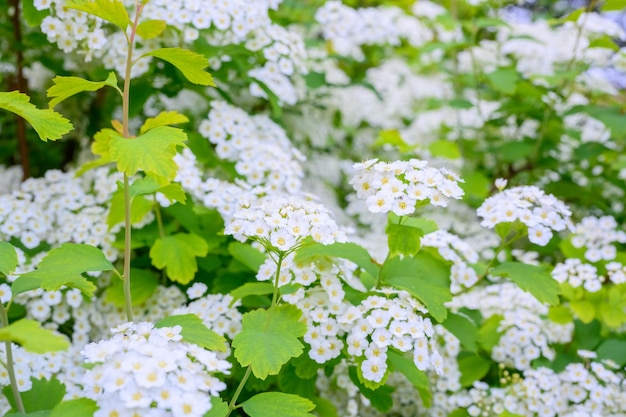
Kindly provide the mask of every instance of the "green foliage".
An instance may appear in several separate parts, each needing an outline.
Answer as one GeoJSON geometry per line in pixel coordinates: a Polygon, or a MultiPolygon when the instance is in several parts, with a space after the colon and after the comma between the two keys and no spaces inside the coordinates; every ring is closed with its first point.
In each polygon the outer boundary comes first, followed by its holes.
{"type": "Polygon", "coordinates": [[[384,282],[396,288],[405,290],[425,304],[429,312],[437,321],[442,322],[447,316],[447,310],[444,304],[452,299],[450,291],[449,272],[449,267],[428,253],[422,252],[413,257],[397,258],[390,258],[383,266],[381,275],[384,282]]]}
{"type": "Polygon", "coordinates": [[[97,404],[94,400],[87,398],[78,398],[59,402],[52,410],[49,417],[87,417],[92,416],[98,408],[97,404]]]}
{"type": "Polygon", "coordinates": [[[421,245],[421,238],[424,234],[421,229],[401,224],[391,223],[387,225],[386,231],[388,238],[388,243],[389,251],[391,256],[398,255],[406,255],[411,256],[415,255],[419,252],[421,245]]]}
{"type": "Polygon", "coordinates": [[[139,36],[145,40],[153,39],[159,36],[164,31],[167,26],[166,22],[162,20],[147,20],[140,23],[137,27],[136,31],[139,36]]]}
{"type": "Polygon", "coordinates": [[[381,385],[375,390],[365,386],[362,381],[358,376],[358,372],[359,368],[350,367],[348,371],[349,371],[350,380],[359,388],[360,393],[366,397],[371,403],[371,405],[379,411],[384,413],[391,409],[393,405],[393,401],[392,394],[394,390],[392,387],[385,385],[381,385]]]}
{"type": "Polygon", "coordinates": [[[64,243],[59,247],[51,250],[42,260],[36,270],[21,275],[13,284],[12,288],[14,295],[36,288],[41,288],[47,291],[54,291],[66,286],[79,289],[88,296],[92,296],[97,286],[81,275],[86,272],[105,271],[115,270],[114,266],[108,261],[100,249],[89,245],[81,244],[64,243]]]}
{"type": "Polygon", "coordinates": [[[108,152],[112,160],[116,161],[119,170],[130,176],[141,170],[164,187],[176,176],[177,167],[173,159],[178,147],[185,147],[184,143],[187,139],[187,135],[182,130],[166,126],[158,126],[135,138],[126,138],[113,131],[109,131],[108,152]]]}
{"type": "Polygon", "coordinates": [[[232,257],[246,266],[252,271],[256,272],[264,262],[267,255],[252,246],[239,242],[231,242],[228,246],[228,252],[232,257]]]}
{"type": "Polygon", "coordinates": [[[417,368],[412,360],[394,350],[390,350],[388,353],[388,360],[395,370],[403,374],[406,378],[418,391],[423,402],[426,407],[430,407],[432,400],[432,394],[430,390],[430,385],[428,377],[425,373],[417,368]]]}
{"type": "Polygon", "coordinates": [[[471,386],[475,381],[480,380],[488,373],[491,366],[491,360],[482,357],[474,353],[463,353],[459,356],[458,361],[459,369],[462,375],[460,381],[461,385],[465,387],[471,386]]]}
{"type": "Polygon", "coordinates": [[[314,417],[309,412],[315,408],[315,404],[309,400],[292,394],[287,394],[279,392],[266,392],[257,394],[243,403],[241,405],[245,412],[252,417],[314,417]]]}
{"type": "Polygon", "coordinates": [[[160,320],[154,324],[156,328],[182,326],[181,335],[183,341],[190,343],[196,344],[206,349],[223,352],[226,351],[225,340],[224,338],[208,328],[199,317],[193,314],[186,314],[182,315],[172,315],[160,320]]]}
{"type": "MultiPolygon", "coordinates": [[[[118,184],[118,189],[112,196],[106,223],[110,229],[119,224],[124,222],[125,216],[125,200],[123,186],[124,185],[118,184]]],[[[130,212],[131,223],[137,223],[140,221],[152,210],[154,203],[143,196],[137,196],[132,198],[130,212]]]]}
{"type": "Polygon", "coordinates": [[[186,116],[175,111],[165,111],[160,113],[156,117],[147,119],[140,129],[140,134],[143,134],[156,127],[169,126],[177,124],[186,123],[190,121],[186,116]]]}
{"type": "Polygon", "coordinates": [[[372,276],[378,276],[380,269],[376,262],[365,248],[355,243],[335,243],[330,245],[316,244],[308,245],[297,251],[295,262],[300,262],[316,256],[327,256],[347,259],[353,262],[367,272],[372,276]]]}
{"type": "Polygon", "coordinates": [[[142,56],[153,56],[161,59],[173,65],[192,83],[207,86],[216,86],[212,77],[205,69],[208,65],[208,60],[200,54],[187,50],[179,48],[164,48],[146,53],[142,56]]]}
{"type": "Polygon", "coordinates": [[[205,240],[198,236],[192,233],[178,233],[173,235],[157,239],[150,251],[150,257],[154,266],[160,269],[165,269],[166,274],[171,280],[182,284],[186,284],[192,281],[198,269],[196,257],[203,257],[207,255],[209,247],[205,240]]]}
{"type": "Polygon", "coordinates": [[[65,134],[70,132],[74,126],[66,119],[51,109],[39,109],[30,102],[30,98],[26,95],[17,91],[0,92],[0,108],[14,113],[25,119],[35,130],[39,136],[44,142],[48,140],[58,140],[65,134]]]}
{"type": "Polygon", "coordinates": [[[22,346],[25,350],[35,353],[43,353],[60,351],[65,350],[69,347],[69,343],[66,337],[55,333],[48,329],[43,329],[38,321],[27,319],[22,319],[12,323],[6,327],[0,328],[0,340],[13,342],[22,346]]]}
{"type": "Polygon", "coordinates": [[[124,32],[131,22],[123,2],[119,0],[68,0],[65,5],[67,7],[84,12],[99,17],[104,20],[115,25],[124,32]]]}
{"type": "MultiPolygon", "coordinates": [[[[32,388],[29,390],[20,394],[25,408],[25,413],[32,413],[47,410],[52,410],[62,401],[66,391],[66,386],[54,378],[50,379],[36,379],[32,378],[32,388]]],[[[13,397],[10,393],[10,386],[5,386],[2,391],[5,396],[9,401],[13,410],[17,409],[16,408],[13,397]]]]}
{"type": "Polygon", "coordinates": [[[72,96],[85,91],[96,91],[106,86],[109,86],[115,89],[122,96],[122,92],[117,85],[117,79],[114,72],[110,72],[106,80],[99,82],[88,81],[79,77],[69,76],[57,76],[52,80],[54,85],[50,87],[47,92],[47,96],[51,99],[49,103],[50,107],[53,108],[63,101],[72,96]]]}
{"type": "Polygon", "coordinates": [[[243,367],[250,366],[254,375],[260,379],[265,379],[269,375],[274,375],[278,373],[283,365],[293,357],[298,357],[303,351],[303,345],[298,339],[306,333],[306,325],[299,321],[302,312],[293,305],[284,305],[280,306],[274,306],[267,310],[254,310],[243,315],[242,330],[233,340],[232,344],[235,357],[243,367]]]}
{"type": "Polygon", "coordinates": [[[7,242],[0,241],[0,273],[6,276],[12,273],[16,268],[18,264],[17,252],[13,246],[7,242]]]}
{"type": "Polygon", "coordinates": [[[477,348],[478,330],[473,321],[460,314],[448,313],[447,317],[441,324],[457,338],[465,349],[471,352],[476,352],[477,348]]]}
{"type": "Polygon", "coordinates": [[[556,306],[559,302],[558,294],[560,293],[560,287],[547,270],[543,267],[525,264],[518,262],[506,262],[491,269],[490,274],[497,276],[504,276],[509,278],[518,285],[521,289],[530,293],[538,300],[556,306]]]}
{"type": "Polygon", "coordinates": [[[249,282],[241,286],[230,292],[230,294],[233,298],[233,303],[237,300],[242,299],[247,296],[260,295],[265,295],[272,294],[274,290],[273,284],[268,282],[249,282]]]}
{"type": "MultiPolygon", "coordinates": [[[[137,269],[131,268],[131,274],[132,278],[130,282],[130,286],[132,295],[132,306],[140,305],[146,301],[154,292],[157,288],[159,283],[158,278],[150,271],[142,269],[137,269]]],[[[123,307],[125,304],[124,292],[122,279],[113,278],[112,284],[106,289],[105,296],[105,301],[119,307],[123,307]]]]}

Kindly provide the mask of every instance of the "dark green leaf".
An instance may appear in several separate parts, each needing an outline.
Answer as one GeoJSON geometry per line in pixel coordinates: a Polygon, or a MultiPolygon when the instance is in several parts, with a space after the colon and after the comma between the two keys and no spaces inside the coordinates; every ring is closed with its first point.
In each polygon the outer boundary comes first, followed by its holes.
{"type": "Polygon", "coordinates": [[[530,293],[541,302],[547,303],[551,305],[558,305],[560,289],[558,282],[554,280],[549,272],[543,268],[539,266],[525,264],[518,262],[506,262],[491,269],[490,274],[497,276],[503,276],[508,277],[520,287],[521,289],[530,293]]]}

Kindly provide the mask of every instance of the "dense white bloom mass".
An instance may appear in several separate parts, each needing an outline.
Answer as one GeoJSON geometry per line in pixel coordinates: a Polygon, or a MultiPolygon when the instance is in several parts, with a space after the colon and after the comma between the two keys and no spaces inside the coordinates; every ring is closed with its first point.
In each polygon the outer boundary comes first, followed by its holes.
{"type": "Polygon", "coordinates": [[[331,217],[328,211],[321,205],[299,197],[286,196],[261,199],[251,204],[242,204],[239,209],[234,215],[232,222],[226,226],[224,233],[232,235],[237,239],[242,241],[253,238],[261,242],[267,247],[273,248],[279,251],[288,251],[298,245],[303,239],[310,237],[316,242],[326,244],[345,241],[346,237],[331,217]]]}
{"type": "Polygon", "coordinates": [[[615,259],[617,252],[615,244],[626,243],[626,232],[619,230],[615,218],[611,216],[605,216],[599,217],[589,216],[582,219],[581,222],[575,225],[575,233],[572,237],[571,242],[574,247],[579,248],[586,248],[585,257],[589,262],[597,262],[601,260],[610,261],[615,259]]]}
{"type": "Polygon", "coordinates": [[[380,162],[376,158],[368,161],[353,165],[358,173],[351,179],[350,183],[356,191],[358,198],[366,200],[369,211],[376,213],[383,213],[392,212],[400,216],[414,213],[417,204],[429,202],[435,206],[447,206],[449,199],[460,199],[464,193],[458,183],[463,181],[455,174],[444,168],[439,169],[429,166],[427,161],[412,159],[408,161],[380,162]]]}
{"type": "Polygon", "coordinates": [[[493,228],[498,224],[519,221],[528,227],[528,235],[530,242],[544,247],[553,236],[553,231],[562,231],[568,228],[572,228],[571,219],[571,212],[567,206],[552,195],[547,194],[536,186],[518,186],[510,189],[506,189],[486,199],[477,210],[477,215],[483,219],[481,223],[484,227],[493,228]]]}
{"type": "Polygon", "coordinates": [[[202,417],[211,408],[210,396],[216,396],[227,386],[212,374],[219,372],[226,374],[231,366],[229,362],[219,359],[216,353],[182,341],[181,326],[157,328],[151,323],[145,322],[136,323],[130,322],[113,329],[113,338],[86,345],[82,352],[87,363],[95,365],[84,374],[83,381],[86,396],[97,401],[100,409],[93,416],[98,417],[106,417],[114,415],[143,415],[202,417]]]}

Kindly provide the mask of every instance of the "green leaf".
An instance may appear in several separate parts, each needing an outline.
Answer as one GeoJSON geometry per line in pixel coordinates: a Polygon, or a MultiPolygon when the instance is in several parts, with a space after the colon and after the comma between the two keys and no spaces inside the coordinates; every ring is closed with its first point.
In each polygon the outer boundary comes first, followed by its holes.
{"type": "MultiPolygon", "coordinates": [[[[131,268],[131,276],[130,285],[132,297],[132,306],[143,304],[154,292],[158,288],[159,280],[150,271],[142,269],[137,269],[131,268]]],[[[111,285],[106,289],[105,296],[105,301],[119,307],[125,307],[125,300],[123,284],[123,280],[114,277],[111,285]]]]}
{"type": "Polygon", "coordinates": [[[183,341],[198,345],[208,350],[226,352],[226,339],[207,327],[199,317],[193,314],[185,314],[181,315],[172,315],[160,320],[154,324],[156,328],[168,327],[173,327],[179,325],[182,327],[181,333],[183,341]]]}
{"type": "Polygon", "coordinates": [[[272,294],[274,290],[273,284],[268,282],[248,282],[230,292],[230,294],[233,298],[231,305],[236,301],[245,297],[255,295],[263,295],[272,294]]]}
{"type": "Polygon", "coordinates": [[[394,350],[389,350],[387,353],[389,361],[395,370],[401,372],[413,386],[417,389],[424,404],[427,408],[431,406],[432,400],[432,394],[430,390],[430,386],[428,376],[422,371],[417,368],[412,360],[400,354],[394,350]]]}
{"type": "Polygon", "coordinates": [[[146,53],[141,56],[153,56],[166,61],[175,66],[191,83],[207,86],[216,86],[212,77],[205,69],[208,65],[208,59],[200,54],[180,48],[164,48],[146,53]]]}
{"type": "Polygon", "coordinates": [[[458,358],[459,369],[462,375],[460,379],[460,382],[463,387],[470,387],[475,381],[480,380],[488,373],[491,365],[491,361],[473,353],[469,354],[462,354],[458,358]]]}
{"type": "Polygon", "coordinates": [[[349,376],[352,382],[359,388],[359,392],[369,400],[370,400],[372,406],[382,413],[386,413],[391,410],[393,403],[393,399],[392,394],[394,390],[392,387],[385,385],[381,385],[377,390],[373,390],[365,386],[358,378],[358,368],[351,366],[348,370],[349,376]]]}
{"type": "Polygon", "coordinates": [[[373,145],[378,147],[382,147],[384,145],[390,145],[394,146],[403,153],[408,152],[414,148],[414,146],[407,144],[402,137],[400,133],[396,128],[392,130],[382,130],[379,134],[379,136],[373,145]]]}
{"type": "Polygon", "coordinates": [[[67,400],[60,403],[53,408],[50,414],[50,417],[92,417],[98,407],[97,403],[93,400],[88,398],[76,398],[78,399],[67,400]]]}
{"type": "Polygon", "coordinates": [[[122,1],[116,0],[68,0],[64,6],[67,7],[85,12],[92,15],[99,17],[104,20],[113,24],[118,27],[124,32],[130,23],[130,18],[122,1]]]}
{"type": "Polygon", "coordinates": [[[447,318],[441,324],[456,337],[460,341],[462,346],[469,351],[476,352],[477,348],[478,330],[474,322],[462,315],[453,313],[449,313],[447,318]]]}
{"type": "Polygon", "coordinates": [[[65,336],[57,334],[50,330],[41,328],[40,323],[34,320],[26,319],[20,319],[3,328],[0,328],[0,340],[13,342],[22,346],[25,350],[35,353],[43,353],[61,351],[66,350],[69,346],[69,342],[65,336]]]}
{"type": "MultiPolygon", "coordinates": [[[[47,411],[53,409],[62,401],[66,391],[66,386],[55,378],[47,379],[38,379],[32,378],[32,386],[30,390],[20,393],[26,413],[34,413],[40,411],[47,411]]],[[[3,392],[14,410],[16,409],[13,397],[11,393],[10,384],[3,388],[3,392]]]]}
{"type": "Polygon", "coordinates": [[[22,14],[27,24],[31,27],[36,27],[40,26],[44,18],[49,15],[49,10],[37,10],[34,6],[34,0],[21,0],[22,10],[22,14]]]}
{"type": "Polygon", "coordinates": [[[229,244],[228,249],[229,254],[235,259],[240,262],[251,270],[257,272],[262,264],[265,262],[266,254],[251,246],[251,245],[239,242],[233,242],[229,244]]]}
{"type": "Polygon", "coordinates": [[[405,217],[403,225],[412,227],[420,229],[424,235],[431,233],[438,230],[438,227],[436,222],[432,220],[424,218],[418,217],[417,218],[411,217],[405,217]]]}
{"type": "Polygon", "coordinates": [[[605,12],[608,11],[623,11],[626,7],[626,0],[605,0],[600,9],[605,12]]]}
{"type": "Polygon", "coordinates": [[[572,322],[574,318],[569,308],[565,306],[562,305],[550,307],[548,314],[548,318],[552,321],[556,323],[565,325],[566,324],[572,322]]]}
{"type": "Polygon", "coordinates": [[[131,198],[141,195],[157,193],[158,192],[162,193],[171,202],[179,202],[184,205],[186,201],[186,195],[184,190],[180,184],[176,183],[172,183],[165,186],[160,185],[156,180],[150,177],[146,177],[135,180],[130,186],[129,191],[131,198]]]}
{"type": "Polygon", "coordinates": [[[150,250],[149,254],[153,265],[160,269],[165,268],[166,275],[172,280],[180,283],[184,285],[192,281],[198,268],[196,257],[205,257],[208,253],[209,247],[205,240],[197,235],[190,233],[179,233],[163,238],[157,239],[155,243],[150,250]]]}
{"type": "Polygon", "coordinates": [[[497,345],[503,333],[498,330],[501,322],[503,320],[503,316],[499,315],[493,315],[486,320],[481,326],[478,333],[478,343],[483,349],[489,353],[491,353],[493,347],[497,345]]]}
{"type": "Polygon", "coordinates": [[[121,95],[122,93],[117,84],[117,79],[114,72],[110,72],[106,80],[98,82],[89,81],[82,78],[70,76],[57,76],[53,78],[53,85],[47,91],[47,96],[51,99],[49,105],[52,109],[61,102],[74,95],[86,91],[96,91],[106,86],[110,86],[117,90],[121,95]]]}
{"type": "Polygon", "coordinates": [[[166,126],[170,126],[176,124],[186,123],[190,120],[184,115],[175,111],[165,111],[160,113],[156,117],[147,119],[140,129],[140,133],[143,134],[152,129],[157,127],[166,126]]]}
{"type": "Polygon", "coordinates": [[[116,132],[110,132],[109,152],[113,160],[117,161],[118,169],[130,176],[141,170],[152,176],[163,186],[170,182],[176,175],[178,168],[173,159],[176,154],[177,147],[183,147],[188,136],[180,129],[167,126],[159,126],[135,138],[124,138],[116,132]]]}
{"type": "Polygon", "coordinates": [[[330,401],[326,399],[319,397],[313,397],[312,400],[316,406],[314,410],[317,415],[321,417],[339,417],[338,412],[334,404],[330,401]]]}
{"type": "Polygon", "coordinates": [[[441,157],[449,159],[458,159],[462,156],[458,145],[456,142],[452,142],[448,140],[438,140],[431,143],[428,147],[430,152],[433,157],[441,157]]]}
{"type": "Polygon", "coordinates": [[[310,412],[315,408],[315,404],[309,400],[296,395],[277,392],[267,392],[257,394],[240,405],[250,417],[314,417],[310,412]]]}
{"type": "Polygon", "coordinates": [[[519,78],[518,72],[513,68],[500,68],[490,73],[485,74],[487,79],[491,85],[495,90],[507,95],[511,95],[515,92],[519,78]]]}
{"type": "Polygon", "coordinates": [[[301,311],[293,305],[272,306],[269,310],[258,309],[244,314],[242,321],[242,331],[233,340],[232,345],[235,350],[234,355],[242,366],[251,366],[252,371],[257,378],[264,379],[269,375],[277,374],[283,365],[293,357],[297,357],[303,352],[303,345],[298,339],[306,333],[306,325],[300,321],[301,311]]]}
{"type": "MultiPolygon", "coordinates": [[[[109,230],[115,226],[125,221],[125,202],[123,186],[119,186],[117,190],[113,193],[106,221],[109,228],[109,230]]],[[[132,199],[131,202],[130,219],[131,223],[136,223],[141,221],[152,209],[155,203],[142,196],[139,196],[132,199]]]]}
{"type": "Polygon", "coordinates": [[[330,245],[316,244],[306,246],[296,252],[295,262],[300,262],[315,256],[325,256],[341,258],[349,260],[353,262],[373,276],[378,276],[380,268],[365,248],[354,243],[335,243],[330,245]]]}
{"type": "Polygon", "coordinates": [[[80,275],[89,271],[100,271],[115,270],[114,266],[106,258],[101,250],[90,245],[82,244],[64,243],[58,248],[50,250],[40,263],[36,270],[21,275],[13,284],[13,290],[14,294],[40,287],[47,291],[56,291],[64,285],[79,289],[88,296],[92,296],[97,286],[80,275]]]}
{"type": "Polygon", "coordinates": [[[552,278],[551,274],[545,269],[539,266],[525,264],[518,262],[506,262],[491,269],[490,274],[497,276],[503,276],[508,277],[520,287],[521,289],[530,293],[541,302],[547,303],[551,305],[558,305],[560,289],[558,282],[552,278]]]}
{"type": "Polygon", "coordinates": [[[383,281],[396,288],[405,290],[418,299],[425,305],[429,312],[437,321],[442,322],[447,317],[447,310],[444,305],[453,298],[450,292],[449,267],[429,254],[422,251],[414,257],[398,258],[390,258],[382,267],[382,277],[383,281]]]}
{"type": "Polygon", "coordinates": [[[391,256],[398,255],[416,255],[419,251],[421,247],[421,238],[424,234],[423,231],[417,228],[400,224],[391,223],[387,225],[386,231],[388,238],[388,243],[389,251],[391,256]]]}
{"type": "Polygon", "coordinates": [[[166,22],[162,20],[147,20],[140,23],[137,27],[136,32],[142,39],[147,40],[155,38],[163,32],[167,26],[166,22]]]}
{"type": "Polygon", "coordinates": [[[601,343],[597,350],[598,359],[601,360],[605,359],[609,359],[613,361],[619,365],[619,367],[623,367],[626,363],[626,341],[617,339],[608,339],[601,343]]]}
{"type": "Polygon", "coordinates": [[[30,103],[30,98],[25,94],[15,91],[10,92],[0,92],[0,109],[4,109],[12,112],[23,118],[34,128],[41,140],[43,141],[60,139],[63,135],[71,131],[73,126],[67,119],[51,109],[39,109],[34,105],[30,103]]]}
{"type": "Polygon", "coordinates": [[[222,400],[218,397],[211,396],[210,398],[211,404],[211,408],[208,412],[203,415],[203,417],[225,417],[229,412],[228,404],[222,400]]]}
{"type": "Polygon", "coordinates": [[[7,242],[0,242],[0,272],[6,276],[12,273],[16,268],[18,264],[18,260],[17,253],[12,245],[7,242]]]}
{"type": "Polygon", "coordinates": [[[570,306],[575,315],[584,323],[589,323],[593,321],[596,316],[596,310],[594,306],[591,302],[584,300],[577,301],[571,301],[570,306]]]}

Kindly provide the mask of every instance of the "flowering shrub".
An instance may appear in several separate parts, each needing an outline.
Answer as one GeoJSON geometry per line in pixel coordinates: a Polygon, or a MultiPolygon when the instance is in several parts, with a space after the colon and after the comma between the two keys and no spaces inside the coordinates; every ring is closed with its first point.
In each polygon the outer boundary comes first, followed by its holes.
{"type": "Polygon", "coordinates": [[[336,416],[621,416],[626,408],[626,279],[624,78],[626,29],[623,0],[593,0],[578,10],[574,1],[459,0],[455,1],[127,0],[0,0],[0,81],[0,415],[9,416],[331,417],[336,416]]]}

